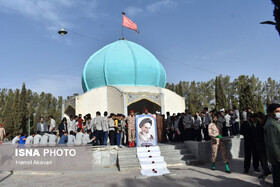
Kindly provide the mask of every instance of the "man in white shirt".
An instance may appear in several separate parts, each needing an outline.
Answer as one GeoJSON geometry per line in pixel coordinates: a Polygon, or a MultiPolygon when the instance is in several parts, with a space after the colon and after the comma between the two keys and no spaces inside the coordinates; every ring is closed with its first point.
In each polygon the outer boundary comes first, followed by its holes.
{"type": "Polygon", "coordinates": [[[102,119],[101,114],[98,110],[96,113],[96,116],[93,121],[93,125],[96,138],[96,144],[99,145],[103,145],[104,141],[103,134],[102,124],[103,118],[102,119]]]}
{"type": "Polygon", "coordinates": [[[77,131],[76,126],[76,124],[74,123],[76,123],[73,115],[70,115],[70,119],[67,123],[68,133],[70,133],[70,131],[76,132],[77,131]]]}
{"type": "Polygon", "coordinates": [[[226,113],[225,118],[225,129],[226,127],[225,134],[226,132],[225,136],[231,136],[232,135],[231,128],[231,116],[229,115],[229,111],[225,111],[225,115],[226,113]]]}
{"type": "Polygon", "coordinates": [[[71,130],[69,135],[68,133],[68,139],[67,146],[74,146],[75,140],[74,132],[72,131],[71,130]]]}
{"type": "Polygon", "coordinates": [[[102,123],[103,135],[104,140],[103,145],[107,145],[109,130],[109,123],[107,115],[108,115],[108,114],[105,110],[103,119],[102,123]]]}
{"type": "Polygon", "coordinates": [[[186,108],[184,117],[183,122],[185,131],[185,135],[184,140],[194,140],[193,131],[193,127],[192,129],[193,123],[193,119],[189,111],[189,109],[188,111],[186,108]]]}
{"type": "Polygon", "coordinates": [[[49,135],[49,140],[48,145],[51,146],[55,146],[57,143],[57,139],[56,132],[52,132],[54,133],[49,135]]]}
{"type": "Polygon", "coordinates": [[[32,146],[35,134],[33,132],[33,134],[27,137],[25,143],[26,146],[29,147],[27,146],[32,146]]]}
{"type": "Polygon", "coordinates": [[[238,135],[240,130],[239,123],[240,122],[239,111],[238,111],[236,106],[233,107],[234,111],[232,118],[234,119],[234,123],[232,128],[233,134],[234,135],[238,135]]]}
{"type": "Polygon", "coordinates": [[[77,131],[75,142],[75,146],[81,146],[83,142],[84,136],[85,135],[81,132],[79,131],[81,131],[80,127],[77,131]]]}
{"type": "Polygon", "coordinates": [[[14,137],[12,141],[12,144],[15,145],[19,142],[21,134],[20,136],[20,133],[18,133],[17,136],[14,137]]]}
{"type": "Polygon", "coordinates": [[[35,136],[34,135],[33,147],[37,147],[40,143],[40,141],[42,137],[40,134],[39,130],[35,136]]]}
{"type": "Polygon", "coordinates": [[[50,123],[49,132],[52,133],[53,133],[55,129],[56,123],[52,115],[50,115],[50,123]]]}
{"type": "Polygon", "coordinates": [[[202,139],[201,129],[202,121],[200,115],[199,117],[199,112],[197,111],[194,116],[193,119],[194,120],[193,124],[194,134],[195,140],[200,142],[202,139]]]}
{"type": "Polygon", "coordinates": [[[41,137],[40,146],[47,146],[48,144],[49,136],[50,135],[46,133],[41,137]]]}
{"type": "Polygon", "coordinates": [[[84,133],[82,145],[86,145],[91,143],[93,143],[91,142],[95,140],[95,136],[91,139],[90,140],[91,130],[88,130],[84,133]]]}

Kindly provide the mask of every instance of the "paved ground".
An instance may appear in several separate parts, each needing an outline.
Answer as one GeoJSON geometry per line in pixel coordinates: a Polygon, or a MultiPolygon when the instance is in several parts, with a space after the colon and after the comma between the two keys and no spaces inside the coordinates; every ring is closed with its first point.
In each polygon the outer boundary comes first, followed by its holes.
{"type": "Polygon", "coordinates": [[[216,166],[217,170],[213,171],[209,169],[209,165],[193,166],[181,166],[170,168],[171,174],[166,176],[152,177],[147,178],[140,175],[139,171],[120,172],[115,168],[100,168],[90,172],[67,172],[63,173],[59,172],[53,173],[42,173],[36,172],[32,173],[22,172],[16,172],[12,174],[4,173],[0,173],[0,186],[3,187],[26,186],[30,187],[35,186],[56,186],[54,187],[62,186],[66,187],[75,186],[96,186],[100,187],[105,186],[113,187],[117,186],[134,187],[155,186],[163,187],[167,186],[186,187],[198,187],[202,186],[217,187],[237,187],[248,186],[252,187],[257,186],[271,186],[271,176],[268,177],[266,181],[257,179],[257,177],[260,173],[251,172],[247,175],[243,174],[243,160],[241,159],[231,160],[230,164],[232,173],[227,175],[224,171],[224,165],[221,163],[217,163],[216,166]]]}

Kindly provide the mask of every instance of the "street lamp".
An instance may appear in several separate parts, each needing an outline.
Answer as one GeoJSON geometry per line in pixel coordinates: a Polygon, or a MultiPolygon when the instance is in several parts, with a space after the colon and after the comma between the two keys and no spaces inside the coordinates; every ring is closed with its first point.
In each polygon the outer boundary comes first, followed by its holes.
{"type": "Polygon", "coordinates": [[[62,29],[57,32],[62,36],[63,36],[68,33],[67,32],[67,31],[62,28],[62,29]]]}

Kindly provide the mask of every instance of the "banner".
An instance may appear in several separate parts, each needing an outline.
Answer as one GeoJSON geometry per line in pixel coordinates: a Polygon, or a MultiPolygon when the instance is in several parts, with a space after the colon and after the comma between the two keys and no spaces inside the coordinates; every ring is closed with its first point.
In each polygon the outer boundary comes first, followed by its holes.
{"type": "Polygon", "coordinates": [[[156,117],[153,115],[137,115],[136,118],[136,138],[137,146],[150,146],[157,145],[157,132],[156,117]]]}

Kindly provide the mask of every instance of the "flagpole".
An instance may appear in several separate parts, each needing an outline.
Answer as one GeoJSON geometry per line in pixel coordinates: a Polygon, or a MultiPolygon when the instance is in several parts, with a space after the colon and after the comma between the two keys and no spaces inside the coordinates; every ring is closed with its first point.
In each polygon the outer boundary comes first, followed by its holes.
{"type": "MultiPolygon", "coordinates": [[[[122,25],[122,32],[121,37],[122,41],[124,38],[123,34],[124,30],[123,32],[124,28],[123,23],[122,25]]],[[[122,12],[122,15],[125,15],[125,12],[122,12]]]]}

